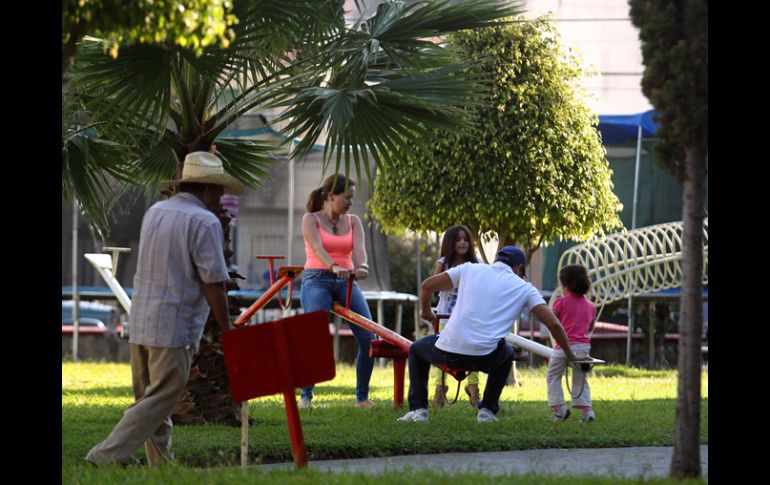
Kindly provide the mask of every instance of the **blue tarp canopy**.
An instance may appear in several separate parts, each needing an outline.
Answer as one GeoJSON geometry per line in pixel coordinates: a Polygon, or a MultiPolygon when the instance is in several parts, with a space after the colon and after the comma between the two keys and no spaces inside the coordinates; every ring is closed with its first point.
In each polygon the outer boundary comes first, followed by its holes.
{"type": "Polygon", "coordinates": [[[654,109],[641,113],[621,115],[599,115],[599,123],[598,128],[602,135],[602,140],[604,144],[612,144],[628,142],[637,140],[639,126],[642,126],[642,138],[654,136],[658,130],[658,126],[653,119],[655,113],[654,109]]]}

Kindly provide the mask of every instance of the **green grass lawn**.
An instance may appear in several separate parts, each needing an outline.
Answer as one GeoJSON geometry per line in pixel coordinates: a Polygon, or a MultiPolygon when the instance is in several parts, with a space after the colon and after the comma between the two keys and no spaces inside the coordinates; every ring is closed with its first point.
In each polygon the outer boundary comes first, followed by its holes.
{"type": "MultiPolygon", "coordinates": [[[[375,367],[371,385],[371,398],[378,405],[373,409],[354,408],[354,367],[339,365],[335,380],[317,385],[313,409],[301,410],[303,431],[310,460],[387,456],[420,453],[488,451],[548,448],[586,448],[632,446],[670,446],[673,442],[677,377],[676,371],[651,371],[615,366],[595,368],[590,380],[597,421],[588,425],[575,416],[562,423],[553,423],[546,401],[545,368],[519,370],[522,387],[506,387],[502,393],[498,424],[479,426],[462,390],[457,403],[440,410],[430,410],[430,423],[404,423],[395,421],[407,410],[392,407],[392,369],[375,367]]],[[[174,483],[203,482],[208,483],[249,482],[238,468],[195,469],[199,467],[236,467],[240,462],[240,428],[221,426],[179,426],[174,428],[174,450],[179,463],[174,472],[156,472],[138,467],[115,470],[94,470],[84,465],[83,458],[91,446],[105,438],[133,400],[130,385],[130,370],[127,364],[62,363],[62,457],[65,483],[109,483],[108,473],[116,473],[127,481],[169,483],[161,474],[169,473],[180,480],[174,483]]],[[[289,436],[282,395],[250,400],[250,416],[255,420],[249,431],[249,463],[292,462],[289,436]]],[[[298,474],[287,472],[264,473],[259,483],[283,482],[290,478],[325,483],[324,475],[305,471],[298,474]]],[[[708,373],[703,371],[701,442],[708,445],[708,373]]],[[[433,481],[434,475],[402,472],[390,477],[396,481],[427,483],[433,481]]],[[[336,479],[368,483],[384,483],[350,474],[336,479]]],[[[144,450],[139,448],[134,456],[144,461],[144,450]]],[[[528,483],[552,483],[539,477],[528,483]]],[[[450,390],[452,398],[457,385],[452,380],[450,390]]],[[[486,375],[480,374],[482,390],[486,375]]],[[[592,477],[591,483],[603,483],[592,477]]]]}

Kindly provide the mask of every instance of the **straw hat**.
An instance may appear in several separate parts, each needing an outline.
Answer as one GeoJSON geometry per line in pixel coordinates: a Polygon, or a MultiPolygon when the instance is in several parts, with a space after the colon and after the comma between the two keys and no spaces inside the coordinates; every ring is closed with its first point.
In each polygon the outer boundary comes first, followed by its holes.
{"type": "Polygon", "coordinates": [[[181,179],[177,180],[163,181],[162,184],[169,186],[175,186],[181,183],[190,183],[215,184],[224,186],[226,194],[241,195],[244,190],[244,186],[235,178],[225,173],[221,159],[215,155],[205,151],[198,151],[187,154],[185,158],[181,179]]]}

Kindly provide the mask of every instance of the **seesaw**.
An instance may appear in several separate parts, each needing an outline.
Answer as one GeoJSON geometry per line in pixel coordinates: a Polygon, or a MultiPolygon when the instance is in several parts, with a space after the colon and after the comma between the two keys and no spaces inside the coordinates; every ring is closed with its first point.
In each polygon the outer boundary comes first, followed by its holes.
{"type": "MultiPolygon", "coordinates": [[[[409,349],[413,342],[397,333],[349,309],[353,278],[348,281],[347,299],[345,307],[337,301],[332,303],[331,311],[336,315],[377,335],[382,340],[372,340],[369,352],[370,357],[380,357],[393,359],[394,376],[394,407],[400,407],[403,403],[405,368],[409,349]]],[[[510,332],[504,339],[512,345],[536,354],[548,359],[552,357],[553,349],[510,332]]],[[[569,362],[577,370],[588,372],[593,366],[606,363],[600,359],[591,358],[569,362]]],[[[473,370],[453,368],[443,365],[438,365],[444,372],[451,375],[460,383],[473,370]]],[[[434,331],[438,330],[438,317],[434,325],[434,331]]]]}

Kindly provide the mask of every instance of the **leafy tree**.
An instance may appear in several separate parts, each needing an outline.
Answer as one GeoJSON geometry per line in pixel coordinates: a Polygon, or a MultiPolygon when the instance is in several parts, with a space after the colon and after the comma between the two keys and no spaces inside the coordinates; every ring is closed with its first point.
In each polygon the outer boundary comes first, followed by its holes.
{"type": "Polygon", "coordinates": [[[552,17],[546,16],[530,21],[518,17],[508,24],[452,34],[448,43],[469,60],[470,68],[464,73],[486,80],[483,103],[465,110],[474,120],[475,130],[471,132],[431,130],[431,150],[415,150],[414,154],[394,161],[378,172],[375,194],[371,203],[373,216],[388,231],[405,228],[417,231],[442,231],[451,224],[464,223],[481,236],[498,235],[500,245],[519,243],[529,256],[545,241],[558,237],[582,240],[601,230],[619,227],[619,201],[612,191],[611,174],[596,126],[598,119],[583,101],[585,93],[576,83],[584,72],[574,56],[561,50],[552,17]]]}
{"type": "Polygon", "coordinates": [[[307,0],[234,0],[232,11],[239,21],[232,28],[235,37],[228,45],[211,43],[198,55],[195,46],[166,41],[135,43],[122,48],[117,59],[105,52],[110,40],[88,38],[81,43],[64,87],[62,135],[63,143],[62,188],[65,196],[75,195],[90,226],[98,231],[105,229],[104,216],[115,181],[156,190],[158,181],[180,175],[185,154],[197,150],[209,150],[214,141],[228,171],[253,188],[262,182],[275,147],[221,136],[226,127],[248,111],[262,111],[284,105],[287,138],[301,137],[302,141],[294,145],[294,156],[303,157],[324,132],[327,164],[336,153],[336,165],[348,171],[353,163],[359,179],[362,167],[369,175],[369,159],[385,168],[394,157],[392,148],[408,147],[408,139],[421,136],[430,127],[462,128],[468,121],[459,107],[470,103],[477,85],[464,75],[449,75],[460,68],[452,52],[429,38],[484,25],[517,11],[517,6],[485,0],[451,3],[446,1],[388,2],[379,5],[375,14],[349,28],[345,23],[342,0],[322,2],[307,0]]]}
{"type": "Polygon", "coordinates": [[[232,13],[232,0],[170,0],[166,1],[136,0],[129,2],[118,0],[64,0],[62,4],[62,68],[63,72],[72,62],[78,41],[85,35],[100,37],[105,40],[104,46],[113,58],[117,58],[120,46],[136,43],[161,43],[165,42],[182,47],[189,47],[200,55],[206,46],[217,43],[227,48],[234,35],[231,27],[238,21],[232,13]]]}
{"type": "Polygon", "coordinates": [[[708,147],[708,0],[690,0],[678,2],[663,0],[629,0],[631,20],[639,30],[645,68],[642,80],[642,90],[659,113],[658,122],[662,125],[657,135],[663,140],[655,152],[656,161],[678,177],[683,186],[682,291],[680,306],[678,362],[679,375],[674,446],[670,475],[677,478],[700,476],[700,441],[701,363],[700,342],[702,331],[702,296],[703,248],[704,192],[708,147]]]}
{"type": "Polygon", "coordinates": [[[393,291],[412,294],[419,294],[417,278],[417,254],[419,254],[422,281],[433,274],[436,261],[440,256],[440,241],[421,239],[418,244],[415,236],[403,234],[388,236],[387,244],[391,284],[393,291]]]}

